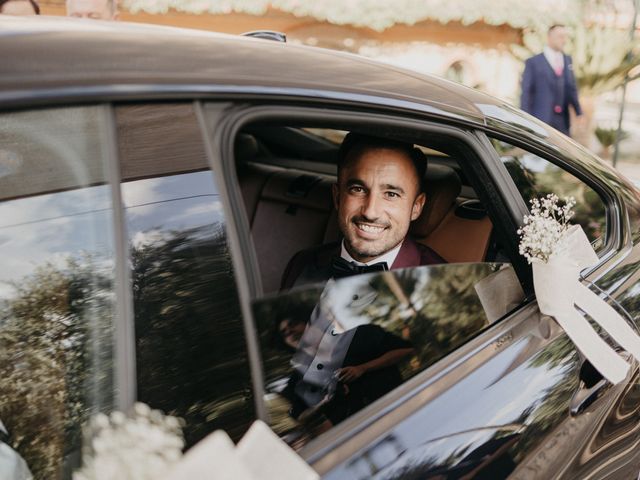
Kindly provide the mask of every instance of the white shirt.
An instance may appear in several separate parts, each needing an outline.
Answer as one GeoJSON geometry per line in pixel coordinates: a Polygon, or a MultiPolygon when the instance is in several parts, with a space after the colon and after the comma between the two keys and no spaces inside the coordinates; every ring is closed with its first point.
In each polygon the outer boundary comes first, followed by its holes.
{"type": "Polygon", "coordinates": [[[389,270],[394,262],[398,254],[403,242],[402,242],[396,247],[382,255],[368,262],[364,263],[356,261],[348,252],[346,248],[343,239],[341,246],[341,257],[346,260],[360,266],[365,265],[370,265],[381,262],[386,262],[389,270]]]}
{"type": "Polygon", "coordinates": [[[564,56],[562,52],[554,50],[547,46],[545,46],[543,52],[546,59],[551,66],[554,71],[559,67],[564,68],[564,56]]]}

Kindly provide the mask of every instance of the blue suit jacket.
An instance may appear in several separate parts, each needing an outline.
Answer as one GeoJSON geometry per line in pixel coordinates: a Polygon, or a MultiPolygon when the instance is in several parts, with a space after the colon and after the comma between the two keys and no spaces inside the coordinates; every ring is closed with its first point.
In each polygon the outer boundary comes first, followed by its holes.
{"type": "MultiPolygon", "coordinates": [[[[542,53],[526,59],[522,82],[521,108],[546,123],[551,123],[554,110],[554,93],[556,78],[555,72],[542,53]]],[[[577,115],[582,115],[582,110],[579,103],[576,82],[574,77],[571,57],[564,54],[564,67],[563,75],[565,90],[565,104],[561,105],[567,126],[569,126],[569,115],[568,106],[572,105],[577,115]]]]}

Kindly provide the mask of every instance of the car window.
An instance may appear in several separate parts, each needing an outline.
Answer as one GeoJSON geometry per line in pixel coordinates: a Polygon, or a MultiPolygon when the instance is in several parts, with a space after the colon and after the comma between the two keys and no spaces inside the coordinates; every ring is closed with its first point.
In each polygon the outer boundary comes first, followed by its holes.
{"type": "Polygon", "coordinates": [[[264,363],[266,399],[272,428],[295,448],[300,448],[310,439],[326,431],[372,403],[468,341],[486,327],[517,307],[524,297],[515,273],[509,264],[487,263],[469,263],[427,266],[347,277],[256,300],[253,307],[264,363]]]}
{"type": "Polygon", "coordinates": [[[80,457],[81,425],[91,414],[110,411],[114,405],[113,344],[115,315],[113,221],[110,187],[107,183],[107,151],[105,142],[109,113],[104,107],[88,106],[0,114],[0,241],[2,256],[0,274],[0,445],[11,447],[14,460],[0,462],[0,478],[9,478],[10,472],[2,469],[17,463],[20,455],[36,479],[70,478],[70,473],[80,457]]]}
{"type": "Polygon", "coordinates": [[[528,206],[531,199],[543,197],[550,193],[554,193],[561,197],[574,197],[576,201],[575,212],[572,222],[580,224],[597,250],[603,246],[606,239],[606,230],[607,226],[605,205],[600,195],[585,183],[564,169],[545,159],[521,148],[493,138],[492,142],[509,173],[528,206]]]}
{"type": "MultiPolygon", "coordinates": [[[[327,125],[326,121],[315,127],[260,119],[244,126],[234,140],[234,156],[239,189],[247,218],[262,291],[258,287],[252,310],[262,349],[265,398],[272,428],[296,448],[376,401],[470,340],[486,327],[520,305],[524,296],[518,280],[493,230],[493,223],[464,166],[468,152],[455,138],[446,139],[441,135],[415,134],[386,125],[364,126],[327,125]],[[422,149],[422,155],[412,148],[410,158],[424,163],[425,171],[416,165],[428,203],[409,226],[403,252],[414,247],[432,258],[419,262],[436,265],[399,270],[397,265],[385,276],[358,275],[334,282],[334,262],[341,257],[341,227],[333,197],[341,145],[346,133],[366,134],[374,146],[391,139],[422,149]],[[365,388],[357,382],[363,376],[365,388]]],[[[414,186],[402,176],[398,186],[412,192],[414,186]]],[[[383,220],[398,212],[383,211],[383,220]]]]}
{"type": "Polygon", "coordinates": [[[122,176],[122,195],[131,256],[137,363],[137,387],[139,400],[186,420],[185,435],[189,447],[215,429],[225,429],[234,440],[240,438],[254,418],[254,407],[245,338],[225,228],[225,219],[215,173],[209,169],[197,120],[191,103],[151,105],[119,106],[116,113],[122,176]]]}

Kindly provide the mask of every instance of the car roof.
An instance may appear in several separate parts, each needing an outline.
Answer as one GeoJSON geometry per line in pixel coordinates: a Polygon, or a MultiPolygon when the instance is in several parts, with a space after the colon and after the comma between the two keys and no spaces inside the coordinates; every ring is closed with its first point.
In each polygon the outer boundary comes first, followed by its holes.
{"type": "Polygon", "coordinates": [[[19,106],[45,98],[54,99],[66,93],[67,97],[84,98],[147,97],[152,93],[159,97],[178,94],[184,95],[220,93],[271,94],[326,100],[330,99],[390,106],[401,109],[421,111],[467,123],[486,125],[489,120],[543,139],[551,136],[548,127],[500,100],[472,89],[438,77],[419,73],[343,52],[253,38],[171,27],[44,16],[18,17],[0,15],[0,78],[0,105],[19,106]]]}
{"type": "Polygon", "coordinates": [[[0,58],[11,59],[0,64],[0,90],[107,84],[175,84],[245,86],[322,90],[397,98],[420,103],[475,118],[482,118],[482,112],[476,107],[477,103],[497,103],[490,97],[445,80],[416,73],[373,61],[360,56],[316,48],[202,31],[115,22],[101,22],[55,17],[28,18],[3,16],[0,20],[0,58]]]}

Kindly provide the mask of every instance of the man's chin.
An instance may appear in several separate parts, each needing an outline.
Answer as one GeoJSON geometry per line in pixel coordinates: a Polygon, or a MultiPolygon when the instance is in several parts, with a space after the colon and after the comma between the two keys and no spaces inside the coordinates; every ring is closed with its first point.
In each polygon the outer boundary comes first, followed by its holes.
{"type": "Polygon", "coordinates": [[[385,254],[390,248],[385,250],[384,247],[377,247],[369,245],[360,245],[352,243],[349,246],[348,250],[355,260],[362,262],[368,262],[376,258],[385,254]]]}

